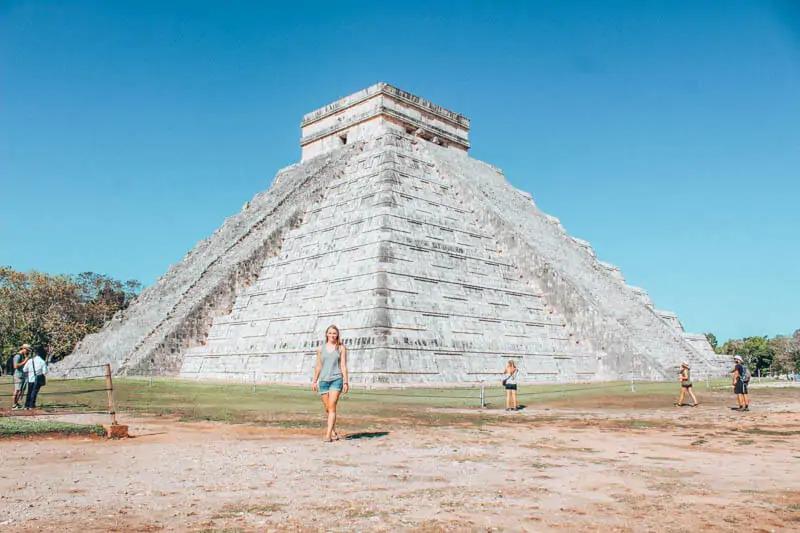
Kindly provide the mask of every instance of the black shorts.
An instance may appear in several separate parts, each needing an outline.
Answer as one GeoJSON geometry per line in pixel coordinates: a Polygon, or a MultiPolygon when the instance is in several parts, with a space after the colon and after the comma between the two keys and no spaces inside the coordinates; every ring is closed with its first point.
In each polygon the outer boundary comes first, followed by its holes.
{"type": "Polygon", "coordinates": [[[748,394],[748,384],[740,380],[736,380],[738,381],[734,387],[734,393],[738,395],[739,394],[748,394]]]}
{"type": "Polygon", "coordinates": [[[515,384],[506,384],[504,385],[506,390],[517,390],[517,385],[515,384]]]}
{"type": "Polygon", "coordinates": [[[691,388],[693,385],[694,384],[690,381],[683,381],[682,380],[681,385],[683,388],[691,388]]]}

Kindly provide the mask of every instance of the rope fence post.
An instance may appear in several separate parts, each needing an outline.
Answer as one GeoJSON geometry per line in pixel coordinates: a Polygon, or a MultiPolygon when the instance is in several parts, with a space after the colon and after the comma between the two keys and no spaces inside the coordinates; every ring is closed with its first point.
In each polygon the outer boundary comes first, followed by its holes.
{"type": "Polygon", "coordinates": [[[105,365],[106,388],[108,400],[108,407],[111,418],[111,424],[108,426],[104,426],[107,438],[123,438],[128,437],[128,426],[118,424],[114,405],[113,385],[111,367],[110,362],[105,365]]]}
{"type": "Polygon", "coordinates": [[[486,407],[485,394],[485,380],[481,378],[480,395],[480,404],[481,408],[485,408],[486,407]]]}
{"type": "Polygon", "coordinates": [[[113,385],[111,371],[111,365],[106,363],[106,387],[108,399],[108,405],[109,413],[111,417],[111,425],[117,425],[116,413],[115,413],[113,393],[113,385]]]}
{"type": "Polygon", "coordinates": [[[252,373],[253,377],[252,382],[252,392],[255,393],[256,391],[256,373],[254,370],[252,373]]]}

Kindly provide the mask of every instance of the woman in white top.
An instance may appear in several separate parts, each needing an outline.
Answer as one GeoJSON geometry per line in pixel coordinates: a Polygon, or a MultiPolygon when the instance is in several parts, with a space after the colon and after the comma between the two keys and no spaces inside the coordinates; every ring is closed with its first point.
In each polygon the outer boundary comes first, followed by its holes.
{"type": "Polygon", "coordinates": [[[502,383],[506,390],[506,411],[514,410],[518,410],[519,408],[517,393],[517,385],[518,369],[513,360],[509,360],[505,369],[502,380],[502,383]]]}
{"type": "Polygon", "coordinates": [[[45,375],[48,371],[46,361],[41,357],[42,349],[40,348],[34,357],[28,360],[23,367],[23,371],[26,373],[28,382],[27,387],[27,392],[25,405],[25,409],[35,409],[38,393],[41,387],[45,385],[46,381],[45,375]]]}
{"type": "Polygon", "coordinates": [[[329,442],[340,439],[335,430],[337,416],[336,409],[340,394],[348,392],[349,388],[347,362],[347,350],[345,345],[341,343],[338,326],[332,325],[326,329],[326,343],[317,349],[317,360],[313,382],[312,389],[319,392],[327,414],[327,428],[323,442],[329,442]]]}

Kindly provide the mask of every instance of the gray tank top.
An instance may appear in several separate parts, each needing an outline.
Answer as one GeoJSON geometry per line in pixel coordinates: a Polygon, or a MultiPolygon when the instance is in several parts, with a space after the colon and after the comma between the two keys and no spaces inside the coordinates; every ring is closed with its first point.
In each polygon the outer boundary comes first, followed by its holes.
{"type": "Polygon", "coordinates": [[[339,348],[329,352],[327,349],[327,343],[321,347],[322,366],[319,377],[319,381],[333,381],[343,377],[340,364],[340,353],[339,348]]]}

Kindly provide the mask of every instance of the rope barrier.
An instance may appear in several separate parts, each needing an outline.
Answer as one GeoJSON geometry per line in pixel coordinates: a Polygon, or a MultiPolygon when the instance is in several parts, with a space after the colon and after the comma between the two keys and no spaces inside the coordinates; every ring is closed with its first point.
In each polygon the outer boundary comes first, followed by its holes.
{"type": "Polygon", "coordinates": [[[93,389],[74,391],[68,391],[46,392],[39,392],[37,396],[54,395],[62,396],[64,395],[68,395],[83,394],[95,392],[106,392],[114,389],[105,388],[100,389],[93,389]]]}
{"type": "Polygon", "coordinates": [[[53,377],[47,376],[48,382],[56,382],[79,381],[85,381],[97,379],[101,379],[105,378],[105,375],[82,376],[80,377],[53,377]]]}
{"type": "Polygon", "coordinates": [[[65,369],[65,372],[68,373],[74,370],[93,368],[105,368],[106,364],[101,364],[103,365],[92,365],[80,366],[72,367],[65,369]]]}

